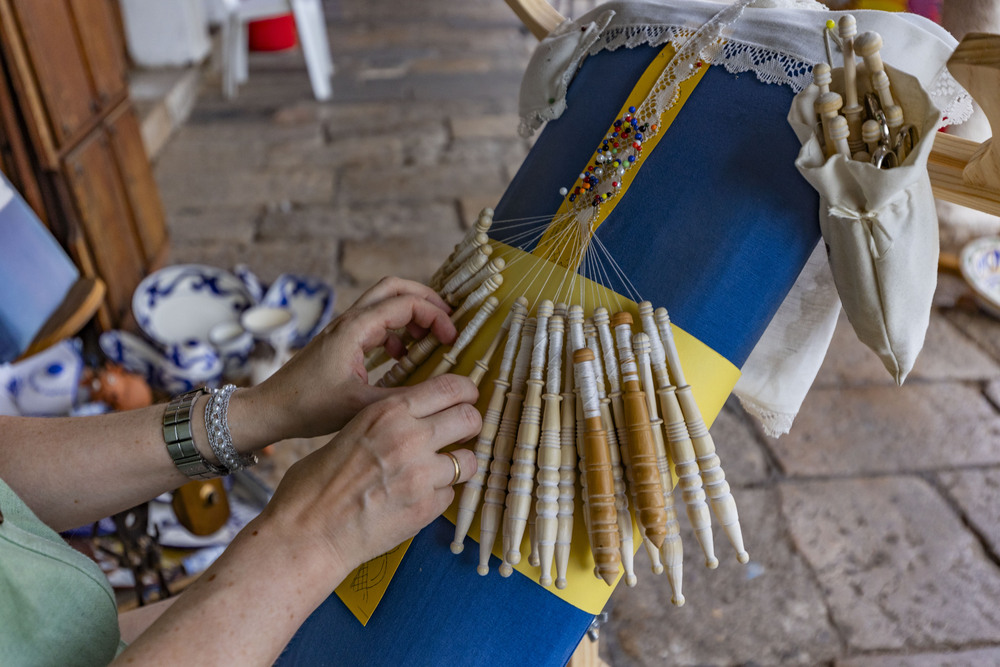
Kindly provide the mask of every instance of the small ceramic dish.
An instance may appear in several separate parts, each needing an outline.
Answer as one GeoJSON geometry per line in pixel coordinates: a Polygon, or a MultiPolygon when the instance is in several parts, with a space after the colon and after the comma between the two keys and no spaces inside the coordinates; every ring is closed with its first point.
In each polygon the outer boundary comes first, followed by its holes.
{"type": "Polygon", "coordinates": [[[264,306],[287,308],[294,312],[297,322],[296,333],[291,343],[292,347],[299,348],[305,345],[328,324],[332,317],[335,295],[333,287],[316,277],[286,273],[280,275],[268,289],[259,303],[264,306]]]}
{"type": "Polygon", "coordinates": [[[224,366],[224,377],[231,380],[244,378],[248,373],[248,362],[255,345],[254,336],[237,322],[223,322],[213,327],[209,333],[209,341],[218,351],[222,357],[224,366]]]}
{"type": "Polygon", "coordinates": [[[254,338],[268,342],[279,354],[289,350],[297,336],[297,318],[294,311],[286,307],[262,305],[257,305],[243,312],[240,322],[241,327],[252,334],[254,338]]]}
{"type": "Polygon", "coordinates": [[[81,342],[77,339],[67,339],[21,361],[9,366],[10,376],[5,385],[18,414],[26,416],[61,416],[70,414],[75,404],[84,363],[81,353],[81,342]]]}
{"type": "Polygon", "coordinates": [[[132,299],[133,313],[141,329],[151,340],[164,346],[176,345],[194,341],[207,342],[210,329],[223,322],[238,322],[242,312],[253,305],[253,299],[242,280],[227,271],[206,265],[188,264],[166,267],[149,275],[137,286],[132,299]]]}
{"type": "Polygon", "coordinates": [[[984,237],[968,243],[962,250],[959,265],[962,276],[972,289],[981,308],[994,317],[1000,318],[1000,237],[984,237]]]}
{"type": "Polygon", "coordinates": [[[183,393],[200,386],[218,384],[223,372],[223,359],[210,343],[192,341],[170,346],[163,352],[139,337],[125,331],[113,330],[101,334],[99,341],[101,347],[108,359],[129,371],[143,376],[150,385],[171,394],[183,393]]]}
{"type": "Polygon", "coordinates": [[[247,264],[238,264],[233,267],[233,272],[243,283],[254,303],[258,303],[262,300],[265,290],[259,278],[247,264]]]}

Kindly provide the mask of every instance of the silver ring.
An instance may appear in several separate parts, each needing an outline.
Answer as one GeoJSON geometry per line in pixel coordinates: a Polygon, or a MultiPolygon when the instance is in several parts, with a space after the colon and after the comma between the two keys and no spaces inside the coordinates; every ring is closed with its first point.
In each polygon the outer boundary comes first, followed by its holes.
{"type": "Polygon", "coordinates": [[[454,468],[454,475],[449,485],[453,486],[458,483],[458,482],[461,477],[461,469],[459,461],[457,457],[453,453],[449,452],[444,452],[444,456],[445,455],[450,458],[453,464],[454,468]]]}

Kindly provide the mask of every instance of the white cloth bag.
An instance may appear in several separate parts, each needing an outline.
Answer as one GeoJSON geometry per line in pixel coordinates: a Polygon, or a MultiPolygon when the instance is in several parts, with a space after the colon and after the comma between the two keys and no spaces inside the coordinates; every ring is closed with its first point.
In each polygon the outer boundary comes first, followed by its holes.
{"type": "MultiPolygon", "coordinates": [[[[937,217],[926,164],[942,116],[916,78],[885,65],[895,101],[903,107],[905,121],[917,127],[920,140],[900,165],[886,170],[838,154],[827,159],[816,135],[817,124],[814,103],[820,92],[813,84],[795,96],[788,119],[803,145],[795,165],[820,195],[819,219],[833,277],[846,314],[860,340],[878,355],[898,385],[903,383],[924,343],[936,281],[939,246],[937,217]]],[[[863,68],[859,68],[858,81],[868,80],[863,68]]]]}

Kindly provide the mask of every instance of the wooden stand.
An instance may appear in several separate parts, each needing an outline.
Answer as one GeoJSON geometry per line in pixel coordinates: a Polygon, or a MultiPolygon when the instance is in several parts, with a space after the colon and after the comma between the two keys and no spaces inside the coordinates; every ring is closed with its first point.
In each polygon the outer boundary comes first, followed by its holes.
{"type": "MultiPolygon", "coordinates": [[[[996,215],[1000,215],[1000,150],[991,138],[981,144],[948,134],[938,133],[927,165],[935,198],[996,215]]],[[[970,33],[964,38],[948,61],[948,69],[983,109],[994,131],[1000,126],[1000,34],[970,33]]]]}

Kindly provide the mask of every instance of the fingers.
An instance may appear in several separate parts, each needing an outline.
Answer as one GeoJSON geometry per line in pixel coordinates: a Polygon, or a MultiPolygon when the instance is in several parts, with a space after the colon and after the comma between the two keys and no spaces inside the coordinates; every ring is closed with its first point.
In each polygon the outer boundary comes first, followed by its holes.
{"type": "Polygon", "coordinates": [[[417,327],[414,331],[431,331],[442,343],[450,343],[456,338],[457,332],[445,309],[423,298],[410,294],[388,297],[357,312],[357,319],[362,325],[361,343],[366,351],[385,344],[388,339],[388,332],[396,329],[417,327]]]}
{"type": "Polygon", "coordinates": [[[469,480],[476,473],[478,464],[474,454],[470,449],[460,448],[447,452],[443,452],[435,456],[435,468],[434,487],[438,489],[463,483],[469,480]]]}
{"type": "MultiPolygon", "coordinates": [[[[443,415],[438,414],[446,410],[466,404],[470,407],[478,398],[478,389],[474,383],[466,377],[449,374],[445,374],[406,388],[398,394],[406,404],[410,414],[417,418],[438,417],[433,423],[437,428],[445,428],[446,424],[453,422],[463,422],[471,415],[451,412],[443,415]]],[[[471,427],[480,428],[473,421],[454,427],[456,431],[471,427]]],[[[459,436],[449,442],[459,441],[459,436]]],[[[472,412],[478,416],[478,412],[473,409],[472,412]]]]}
{"type": "Polygon", "coordinates": [[[450,308],[446,303],[434,290],[427,286],[416,282],[394,277],[387,277],[382,279],[358,298],[354,305],[360,307],[367,307],[391,297],[409,295],[424,299],[446,312],[450,312],[450,308]]]}
{"type": "Polygon", "coordinates": [[[383,344],[386,352],[393,358],[399,360],[407,353],[406,346],[400,337],[400,336],[393,332],[387,332],[386,338],[383,344]]]}

